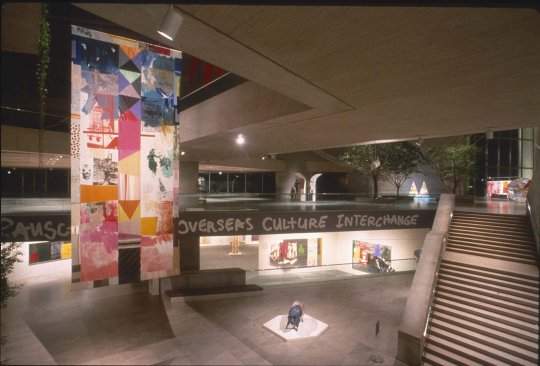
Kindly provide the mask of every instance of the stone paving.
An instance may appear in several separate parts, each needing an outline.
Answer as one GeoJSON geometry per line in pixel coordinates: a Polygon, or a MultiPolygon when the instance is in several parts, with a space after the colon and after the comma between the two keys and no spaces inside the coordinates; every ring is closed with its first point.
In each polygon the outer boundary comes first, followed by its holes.
{"type": "Polygon", "coordinates": [[[397,344],[397,330],[413,275],[406,273],[375,277],[367,277],[308,284],[293,284],[289,286],[270,287],[253,296],[173,303],[149,295],[143,285],[124,285],[88,290],[70,291],[68,279],[26,284],[2,313],[2,335],[7,336],[7,343],[2,346],[2,364],[149,364],[170,365],[199,364],[217,365],[393,365],[397,344]],[[263,328],[263,324],[276,315],[285,313],[295,299],[305,303],[307,313],[329,324],[329,328],[318,338],[287,342],[263,328]],[[375,336],[375,324],[378,319],[381,323],[381,332],[375,336]]]}

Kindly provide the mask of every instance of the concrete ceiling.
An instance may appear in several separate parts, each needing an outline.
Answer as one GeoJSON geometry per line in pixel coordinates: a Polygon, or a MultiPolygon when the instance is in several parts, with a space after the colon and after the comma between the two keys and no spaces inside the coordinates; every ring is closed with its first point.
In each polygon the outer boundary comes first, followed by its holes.
{"type": "MultiPolygon", "coordinates": [[[[182,123],[185,130],[182,146],[190,155],[190,159],[215,161],[224,158],[257,159],[263,154],[312,150],[380,140],[426,138],[484,132],[489,128],[495,130],[540,126],[540,11],[523,8],[385,7],[349,6],[280,6],[190,5],[177,5],[184,15],[184,21],[176,41],[167,43],[252,81],[225,95],[219,95],[184,112],[182,123]],[[244,133],[248,142],[242,149],[233,145],[236,133],[244,133]],[[231,95],[247,93],[237,98],[231,103],[231,95]],[[258,107],[245,106],[247,101],[258,107]]],[[[79,4],[75,5],[150,38],[166,43],[157,35],[156,30],[168,6],[163,4],[79,4]]]]}

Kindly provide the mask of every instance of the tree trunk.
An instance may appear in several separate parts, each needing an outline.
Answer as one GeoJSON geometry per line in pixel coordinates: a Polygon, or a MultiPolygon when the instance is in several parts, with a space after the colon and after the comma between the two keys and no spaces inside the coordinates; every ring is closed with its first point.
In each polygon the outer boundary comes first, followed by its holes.
{"type": "Polygon", "coordinates": [[[376,199],[378,196],[378,175],[372,175],[373,187],[373,199],[376,199]]]}

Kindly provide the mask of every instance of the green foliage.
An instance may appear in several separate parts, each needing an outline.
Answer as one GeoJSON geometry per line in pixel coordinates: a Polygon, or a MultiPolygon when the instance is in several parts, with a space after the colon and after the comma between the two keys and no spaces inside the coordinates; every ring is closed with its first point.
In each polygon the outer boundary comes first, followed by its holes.
{"type": "Polygon", "coordinates": [[[374,191],[374,198],[378,197],[378,180],[383,171],[383,167],[379,155],[379,151],[380,149],[378,145],[359,145],[357,146],[353,146],[349,148],[339,156],[339,159],[347,163],[355,169],[371,175],[373,181],[374,191]]]}
{"type": "Polygon", "coordinates": [[[428,160],[430,164],[438,173],[442,182],[451,192],[455,194],[459,185],[470,177],[474,163],[474,159],[477,147],[464,141],[455,141],[444,144],[438,144],[427,149],[428,160]]]}
{"type": "Polygon", "coordinates": [[[423,158],[422,154],[419,148],[416,144],[407,141],[405,142],[401,142],[389,144],[385,144],[381,153],[384,164],[385,177],[396,187],[396,197],[399,197],[399,189],[408,178],[412,174],[417,171],[418,166],[422,162],[423,158]]]}
{"type": "Polygon", "coordinates": [[[9,297],[16,295],[16,290],[19,286],[10,285],[8,282],[8,276],[12,271],[16,262],[22,261],[18,257],[22,254],[19,250],[20,244],[11,242],[13,243],[2,243],[0,252],[0,279],[1,283],[0,292],[0,306],[4,307],[6,304],[9,297]]]}
{"type": "Polygon", "coordinates": [[[384,177],[391,181],[397,188],[397,195],[399,195],[399,188],[408,177],[417,169],[418,165],[422,159],[422,155],[420,150],[415,144],[408,142],[400,142],[396,143],[384,144],[362,145],[351,147],[340,156],[340,160],[344,161],[354,168],[372,176],[374,187],[374,198],[377,198],[377,185],[379,177],[384,177]]]}

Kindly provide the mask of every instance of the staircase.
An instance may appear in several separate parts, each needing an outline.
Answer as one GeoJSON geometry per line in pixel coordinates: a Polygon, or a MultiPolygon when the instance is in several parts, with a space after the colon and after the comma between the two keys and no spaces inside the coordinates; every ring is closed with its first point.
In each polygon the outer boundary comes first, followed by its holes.
{"type": "Polygon", "coordinates": [[[533,233],[527,216],[515,215],[503,215],[466,212],[454,212],[449,232],[446,250],[456,252],[533,265],[537,265],[533,233]]]}
{"type": "Polygon", "coordinates": [[[446,252],[440,264],[437,284],[429,321],[423,357],[424,365],[538,365],[539,314],[539,280],[533,240],[529,224],[525,216],[498,215],[468,212],[454,212],[448,238],[446,252]],[[517,265],[527,270],[516,271],[517,265]],[[464,260],[455,260],[458,256],[464,260]]]}

